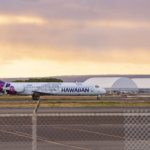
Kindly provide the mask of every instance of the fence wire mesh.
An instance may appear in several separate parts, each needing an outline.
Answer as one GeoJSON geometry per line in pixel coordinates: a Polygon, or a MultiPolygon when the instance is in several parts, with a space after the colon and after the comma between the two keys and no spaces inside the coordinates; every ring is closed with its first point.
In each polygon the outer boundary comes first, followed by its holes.
{"type": "Polygon", "coordinates": [[[133,110],[131,111],[132,110],[128,111],[131,115],[127,115],[124,118],[124,130],[125,142],[124,140],[125,146],[125,150],[150,150],[150,110],[133,110]],[[137,115],[133,115],[132,114],[136,114],[137,115]]]}
{"type": "Polygon", "coordinates": [[[26,150],[31,149],[32,139],[32,121],[30,116],[20,116],[22,117],[17,116],[13,116],[13,115],[9,117],[5,114],[0,116],[0,150],[8,150],[12,149],[17,150],[26,150]]]}
{"type": "Polygon", "coordinates": [[[102,112],[89,112],[85,113],[81,112],[57,112],[41,113],[37,114],[36,118],[37,120],[33,123],[33,114],[0,114],[0,150],[35,150],[35,149],[42,150],[149,150],[150,148],[150,131],[150,110],[135,110],[133,111],[129,110],[121,113],[117,112],[116,113],[108,112],[110,113],[102,112]],[[36,139],[37,143],[34,141],[36,139]]]}

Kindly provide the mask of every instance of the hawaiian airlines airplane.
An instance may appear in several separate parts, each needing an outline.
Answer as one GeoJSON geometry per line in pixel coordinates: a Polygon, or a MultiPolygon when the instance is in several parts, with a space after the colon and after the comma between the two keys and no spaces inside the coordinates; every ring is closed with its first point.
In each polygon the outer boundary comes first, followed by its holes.
{"type": "Polygon", "coordinates": [[[97,99],[100,99],[100,96],[107,93],[106,92],[106,91],[98,85],[93,84],[89,83],[85,83],[73,82],[75,83],[66,82],[62,83],[58,82],[36,82],[23,82],[25,83],[19,82],[21,83],[9,82],[11,83],[0,81],[0,93],[12,95],[32,95],[32,99],[35,100],[39,100],[40,96],[47,95],[66,96],[97,96],[97,99]]]}

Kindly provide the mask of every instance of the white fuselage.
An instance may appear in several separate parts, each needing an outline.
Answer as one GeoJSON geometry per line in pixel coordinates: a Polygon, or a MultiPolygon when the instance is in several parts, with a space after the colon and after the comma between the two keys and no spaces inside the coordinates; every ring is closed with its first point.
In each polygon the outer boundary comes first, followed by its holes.
{"type": "Polygon", "coordinates": [[[106,92],[105,90],[101,88],[97,85],[86,83],[77,83],[79,82],[72,83],[68,82],[62,83],[20,83],[13,83],[13,82],[9,84],[14,88],[14,89],[18,95],[31,95],[36,92],[40,93],[42,95],[59,95],[70,96],[68,95],[75,96],[80,96],[78,95],[85,96],[95,96],[105,94],[106,92]]]}

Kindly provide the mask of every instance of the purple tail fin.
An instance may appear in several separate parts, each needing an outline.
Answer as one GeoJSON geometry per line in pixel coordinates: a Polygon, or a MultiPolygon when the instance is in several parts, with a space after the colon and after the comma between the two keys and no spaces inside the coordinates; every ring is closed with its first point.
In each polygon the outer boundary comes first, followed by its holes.
{"type": "Polygon", "coordinates": [[[4,92],[3,89],[4,86],[9,87],[10,87],[10,90],[7,90],[7,94],[16,94],[17,93],[14,87],[14,85],[13,87],[10,83],[4,82],[0,80],[0,93],[3,93],[4,92]],[[5,84],[6,84],[6,85],[5,86],[5,84]]]}
{"type": "Polygon", "coordinates": [[[3,87],[5,84],[6,83],[0,80],[0,92],[4,91],[3,90],[3,87]]]}

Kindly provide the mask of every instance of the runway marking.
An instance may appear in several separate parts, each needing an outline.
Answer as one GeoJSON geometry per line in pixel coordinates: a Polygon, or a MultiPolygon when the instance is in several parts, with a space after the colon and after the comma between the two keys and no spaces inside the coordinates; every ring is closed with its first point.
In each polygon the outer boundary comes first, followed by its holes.
{"type": "MultiPolygon", "coordinates": [[[[86,150],[91,150],[93,149],[86,148],[75,146],[68,145],[56,142],[57,141],[52,141],[39,137],[36,139],[38,140],[49,143],[61,146],[75,149],[86,150]]],[[[19,132],[13,132],[5,130],[0,130],[0,132],[6,133],[18,136],[27,138],[32,139],[32,136],[25,133],[19,132]]]]}
{"type": "MultiPolygon", "coordinates": [[[[76,127],[81,126],[85,126],[83,127],[88,126],[89,126],[90,125],[85,124],[68,124],[70,125],[66,124],[61,124],[57,125],[37,125],[37,127],[60,127],[65,126],[66,128],[66,126],[70,127],[75,126],[76,127]]],[[[111,125],[118,126],[122,126],[125,124],[97,124],[93,125],[91,123],[90,126],[111,126],[111,125]]],[[[25,127],[32,127],[32,125],[27,124],[29,125],[12,125],[4,124],[0,124],[0,128],[2,125],[2,127],[5,126],[9,126],[12,127],[10,126],[14,127],[12,126],[20,127],[18,126],[25,127]]],[[[131,124],[134,125],[138,125],[136,124],[131,124]]]]}
{"type": "Polygon", "coordinates": [[[101,135],[112,137],[123,139],[124,139],[124,137],[110,134],[105,134],[107,133],[93,131],[81,129],[74,129],[76,130],[84,132],[96,134],[101,135]]]}
{"type": "Polygon", "coordinates": [[[120,124],[99,124],[99,126],[106,126],[111,127],[112,125],[116,127],[117,125],[117,127],[120,126],[124,126],[124,123],[120,124]]]}
{"type": "MultiPolygon", "coordinates": [[[[105,134],[107,133],[93,131],[81,129],[67,129],[69,128],[60,127],[62,129],[70,130],[74,130],[84,132],[95,134],[107,136],[112,137],[123,139],[124,139],[124,137],[110,134],[105,134]]],[[[54,127],[54,128],[58,128],[59,127],[54,127]]]]}
{"type": "MultiPolygon", "coordinates": [[[[65,126],[66,128],[66,126],[71,127],[75,126],[73,127],[79,127],[79,126],[83,127],[88,126],[86,127],[90,126],[86,124],[68,124],[70,125],[64,124],[60,124],[62,125],[37,125],[37,127],[60,127],[65,126]]],[[[111,127],[113,125],[114,127],[118,126],[116,127],[120,126],[124,126],[126,124],[97,124],[95,125],[89,125],[92,126],[104,126],[111,127]]],[[[6,126],[11,127],[15,127],[13,126],[18,127],[32,127],[32,125],[15,125],[1,124],[0,127],[5,127],[3,126],[8,127],[6,126]]],[[[131,124],[133,123],[127,125],[131,126],[141,126],[141,124],[131,124]]],[[[148,124],[143,124],[142,125],[146,126],[147,125],[147,126],[150,124],[146,123],[148,124]]]]}
{"type": "MultiPolygon", "coordinates": [[[[93,116],[100,116],[98,117],[103,116],[101,117],[110,116],[124,116],[122,117],[127,116],[150,116],[150,113],[146,112],[148,113],[140,113],[142,112],[138,113],[131,113],[133,112],[129,113],[72,113],[66,112],[68,113],[63,113],[59,112],[61,113],[57,113],[41,114],[37,114],[38,117],[76,117],[81,116],[86,117],[90,116],[88,117],[93,116]]],[[[32,114],[0,114],[0,117],[31,117],[34,115],[32,114]]]]}

